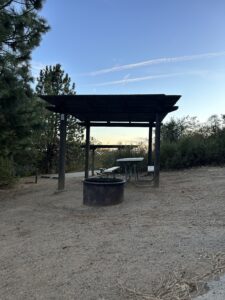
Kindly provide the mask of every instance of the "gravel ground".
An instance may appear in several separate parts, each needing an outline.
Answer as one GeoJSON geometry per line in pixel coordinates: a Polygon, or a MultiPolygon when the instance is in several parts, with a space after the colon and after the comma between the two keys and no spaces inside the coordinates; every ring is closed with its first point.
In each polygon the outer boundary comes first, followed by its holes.
{"type": "Polygon", "coordinates": [[[225,276],[219,279],[221,280],[212,281],[208,283],[209,288],[210,288],[209,292],[201,296],[199,296],[194,300],[224,300],[225,298],[225,276]]]}
{"type": "MultiPolygon", "coordinates": [[[[220,252],[225,253],[225,168],[207,167],[176,172],[161,172],[161,185],[159,189],[147,186],[138,187],[131,183],[127,184],[125,191],[125,201],[119,205],[100,208],[86,207],[82,205],[82,178],[67,178],[66,192],[56,193],[57,180],[51,179],[40,179],[38,184],[33,184],[30,179],[26,179],[13,189],[0,191],[0,299],[101,299],[154,299],[149,296],[154,294],[161,283],[172,274],[178,274],[182,277],[201,276],[211,271],[212,267],[205,257],[220,252]]],[[[193,289],[193,297],[199,292],[193,289]]],[[[157,299],[167,299],[165,295],[157,299]]]]}

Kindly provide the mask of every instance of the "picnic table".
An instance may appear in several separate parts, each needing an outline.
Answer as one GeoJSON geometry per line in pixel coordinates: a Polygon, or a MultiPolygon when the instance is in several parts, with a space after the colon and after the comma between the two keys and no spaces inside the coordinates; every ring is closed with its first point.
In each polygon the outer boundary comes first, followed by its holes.
{"type": "Polygon", "coordinates": [[[117,159],[117,162],[123,165],[125,170],[125,174],[126,180],[130,180],[132,176],[133,173],[135,180],[138,180],[138,170],[137,166],[140,162],[144,160],[144,158],[142,157],[133,157],[131,158],[125,158],[117,159]]]}

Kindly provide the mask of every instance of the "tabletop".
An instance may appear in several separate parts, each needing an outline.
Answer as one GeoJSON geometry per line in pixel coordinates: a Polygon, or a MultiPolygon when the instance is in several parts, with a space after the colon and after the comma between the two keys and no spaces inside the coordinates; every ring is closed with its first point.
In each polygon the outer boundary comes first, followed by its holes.
{"type": "Polygon", "coordinates": [[[142,157],[134,157],[130,158],[125,158],[117,159],[117,162],[139,162],[144,160],[144,158],[142,157]]]}

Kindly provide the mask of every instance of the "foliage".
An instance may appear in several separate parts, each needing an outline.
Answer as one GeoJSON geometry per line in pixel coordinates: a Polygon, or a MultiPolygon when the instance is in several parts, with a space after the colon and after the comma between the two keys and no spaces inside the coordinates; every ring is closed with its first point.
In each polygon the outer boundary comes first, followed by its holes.
{"type": "Polygon", "coordinates": [[[14,167],[12,163],[9,159],[3,158],[5,157],[0,156],[0,188],[6,188],[10,187],[14,184],[15,180],[14,174],[14,167]]]}
{"type": "Polygon", "coordinates": [[[45,20],[39,16],[38,16],[37,12],[42,8],[43,0],[23,0],[19,1],[13,0],[2,0],[0,6],[0,33],[1,31],[0,40],[0,45],[1,63],[4,63],[6,68],[9,61],[9,57],[15,64],[23,64],[28,62],[30,58],[31,51],[39,45],[42,34],[46,32],[49,28],[47,25],[45,20]]]}
{"type": "Polygon", "coordinates": [[[25,1],[2,0],[0,6],[0,146],[0,156],[2,161],[10,161],[10,165],[14,168],[19,164],[19,160],[17,160],[24,151],[32,150],[32,132],[39,126],[39,122],[36,116],[35,106],[36,106],[30,84],[32,80],[29,63],[32,50],[39,45],[42,34],[46,32],[49,28],[44,19],[38,16],[38,11],[41,9],[43,0],[23,0],[25,1]]]}
{"type": "MultiPolygon", "coordinates": [[[[40,163],[40,169],[47,173],[55,172],[57,168],[59,144],[59,126],[60,122],[59,118],[59,114],[54,113],[46,110],[45,105],[42,105],[42,118],[43,130],[40,136],[40,140],[39,151],[43,154],[40,163]]],[[[45,69],[41,70],[37,82],[36,90],[37,94],[46,95],[75,95],[75,84],[71,83],[71,79],[67,73],[66,74],[59,63],[54,66],[46,66],[45,69]]],[[[76,119],[72,116],[68,115],[67,118],[67,170],[71,170],[74,166],[74,160],[81,159],[80,154],[80,145],[83,138],[83,130],[77,123],[76,119]]]]}
{"type": "Polygon", "coordinates": [[[161,132],[161,140],[164,142],[176,142],[181,138],[184,136],[188,135],[190,136],[196,132],[196,130],[200,125],[200,124],[196,117],[191,117],[187,116],[180,119],[176,119],[172,118],[166,123],[162,125],[161,132]]]}
{"type": "Polygon", "coordinates": [[[172,119],[164,125],[162,127],[161,161],[161,167],[168,169],[188,168],[190,167],[206,165],[221,165],[225,163],[225,121],[224,115],[218,116],[214,115],[209,118],[205,124],[200,124],[196,118],[191,118],[187,117],[179,120],[172,119]]]}
{"type": "MultiPolygon", "coordinates": [[[[189,116],[179,119],[172,118],[164,124],[162,125],[161,136],[161,152],[160,159],[161,169],[180,169],[206,165],[225,165],[225,115],[218,116],[214,115],[208,119],[206,123],[201,124],[196,117],[189,117],[189,116]]],[[[98,151],[96,157],[96,167],[109,167],[116,164],[116,159],[120,157],[125,157],[140,156],[145,158],[142,165],[140,165],[141,169],[145,172],[147,164],[147,149],[142,143],[139,148],[131,151],[127,150],[117,151],[98,151]]],[[[153,154],[153,161],[154,159],[154,152],[153,154]]]]}

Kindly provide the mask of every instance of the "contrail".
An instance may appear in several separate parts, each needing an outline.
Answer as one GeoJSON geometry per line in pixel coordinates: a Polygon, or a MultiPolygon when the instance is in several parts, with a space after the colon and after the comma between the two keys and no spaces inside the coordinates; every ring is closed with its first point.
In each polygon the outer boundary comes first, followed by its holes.
{"type": "Polygon", "coordinates": [[[113,81],[109,81],[100,83],[90,84],[87,86],[95,86],[95,87],[112,85],[125,84],[133,82],[138,82],[143,81],[156,79],[167,78],[178,76],[189,75],[201,75],[204,73],[201,71],[195,71],[191,72],[185,72],[169,73],[165,74],[153,75],[141,77],[131,78],[127,78],[119,80],[113,81]]]}
{"type": "Polygon", "coordinates": [[[188,61],[217,57],[224,56],[225,54],[225,50],[221,52],[205,53],[201,54],[173,57],[168,57],[153,59],[139,62],[135,63],[117,66],[109,68],[102,69],[84,74],[84,75],[93,76],[115,72],[137,68],[153,65],[168,63],[172,63],[188,61]]]}

